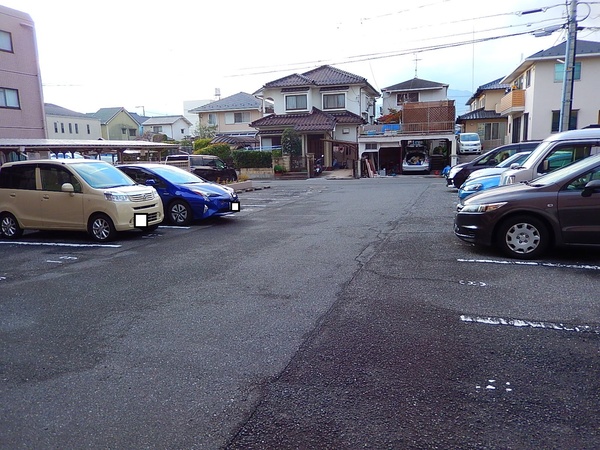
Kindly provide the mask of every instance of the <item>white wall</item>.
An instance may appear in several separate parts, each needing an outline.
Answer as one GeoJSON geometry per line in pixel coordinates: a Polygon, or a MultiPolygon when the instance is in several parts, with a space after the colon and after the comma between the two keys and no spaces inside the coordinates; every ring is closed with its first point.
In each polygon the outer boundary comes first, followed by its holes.
{"type": "Polygon", "coordinates": [[[68,116],[46,115],[46,123],[47,139],[54,139],[89,140],[97,140],[102,137],[100,120],[96,119],[76,116],[68,116]],[[88,132],[89,125],[89,134],[88,132]]]}

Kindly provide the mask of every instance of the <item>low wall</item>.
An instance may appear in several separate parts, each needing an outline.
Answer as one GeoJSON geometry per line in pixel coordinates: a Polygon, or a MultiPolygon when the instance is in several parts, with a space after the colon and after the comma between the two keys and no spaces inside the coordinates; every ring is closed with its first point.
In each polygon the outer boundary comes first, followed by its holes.
{"type": "Polygon", "coordinates": [[[239,168],[239,176],[246,176],[250,179],[273,179],[274,173],[272,168],[239,168]]]}

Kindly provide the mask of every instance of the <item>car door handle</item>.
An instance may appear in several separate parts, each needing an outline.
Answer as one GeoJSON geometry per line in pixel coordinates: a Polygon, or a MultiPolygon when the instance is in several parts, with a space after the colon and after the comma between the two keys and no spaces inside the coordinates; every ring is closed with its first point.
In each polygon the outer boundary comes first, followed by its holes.
{"type": "Polygon", "coordinates": [[[45,200],[48,200],[50,198],[49,195],[45,194],[45,196],[44,194],[42,198],[45,200]]]}

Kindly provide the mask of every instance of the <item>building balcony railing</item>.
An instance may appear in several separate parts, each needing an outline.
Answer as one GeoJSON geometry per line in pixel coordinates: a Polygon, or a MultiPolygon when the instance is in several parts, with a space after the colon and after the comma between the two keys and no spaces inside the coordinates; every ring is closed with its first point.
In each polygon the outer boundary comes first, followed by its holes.
{"type": "Polygon", "coordinates": [[[378,136],[393,136],[398,135],[421,134],[454,133],[455,120],[448,120],[450,121],[432,122],[425,122],[398,124],[366,125],[362,126],[360,133],[361,137],[378,136]]]}
{"type": "Polygon", "coordinates": [[[497,112],[503,115],[507,115],[516,112],[524,111],[525,107],[525,91],[521,89],[513,89],[505,95],[502,98],[497,112]]]}

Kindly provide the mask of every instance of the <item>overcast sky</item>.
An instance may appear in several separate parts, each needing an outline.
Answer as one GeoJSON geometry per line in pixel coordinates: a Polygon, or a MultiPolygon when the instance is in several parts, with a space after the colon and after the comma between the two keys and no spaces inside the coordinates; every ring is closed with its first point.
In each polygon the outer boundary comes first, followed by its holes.
{"type": "MultiPolygon", "coordinates": [[[[295,73],[301,73],[326,63],[366,78],[378,90],[415,77],[449,84],[451,89],[473,92],[479,86],[508,74],[527,56],[562,42],[567,37],[563,30],[546,37],[534,37],[531,32],[540,28],[566,24],[566,2],[553,0],[504,0],[500,2],[465,0],[378,0],[374,2],[353,0],[307,0],[291,3],[284,0],[224,1],[172,0],[168,1],[108,0],[94,2],[82,0],[0,0],[0,4],[28,13],[35,22],[45,101],[80,112],[96,112],[99,108],[122,106],[131,111],[150,115],[183,114],[183,100],[215,100],[215,87],[225,97],[240,92],[253,93],[268,82],[295,73]],[[543,12],[521,14],[536,9],[543,12]],[[494,39],[508,34],[518,36],[494,39]]],[[[579,32],[578,39],[600,41],[600,1],[578,4],[578,24],[587,28],[579,32]]]]}

